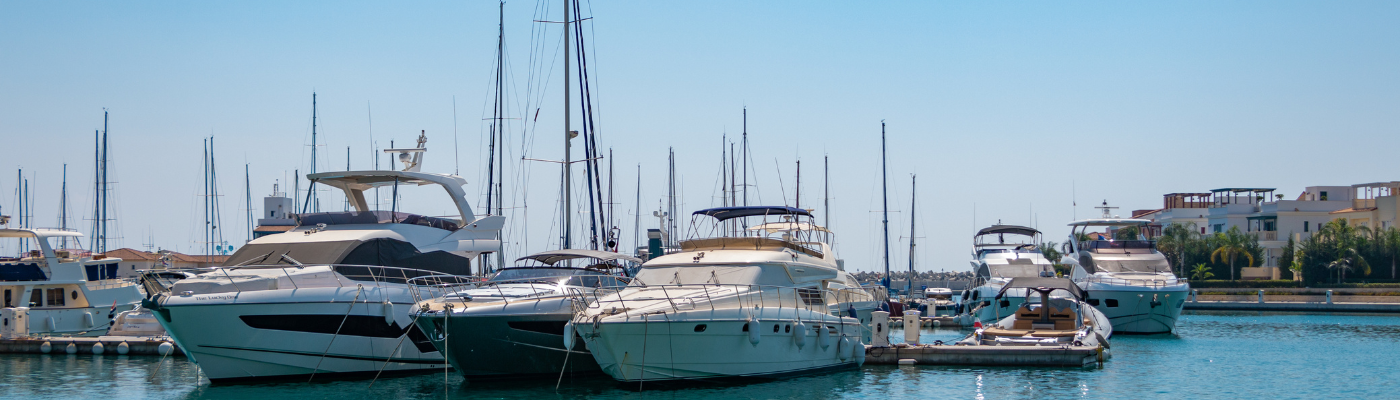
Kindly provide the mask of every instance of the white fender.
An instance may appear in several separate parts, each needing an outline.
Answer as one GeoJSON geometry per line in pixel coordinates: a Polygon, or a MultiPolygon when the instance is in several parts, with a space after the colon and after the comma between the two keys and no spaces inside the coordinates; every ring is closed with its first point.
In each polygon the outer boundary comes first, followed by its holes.
{"type": "Polygon", "coordinates": [[[842,335],[838,342],[838,358],[843,361],[851,359],[853,356],[853,347],[854,349],[853,340],[848,336],[842,335]]]}
{"type": "Polygon", "coordinates": [[[84,312],[83,315],[84,320],[85,328],[90,329],[95,327],[93,316],[90,312],[84,312]]]}
{"type": "Polygon", "coordinates": [[[803,322],[799,321],[793,326],[792,335],[793,333],[793,339],[799,350],[805,346],[808,329],[806,325],[803,322]]]}
{"type": "Polygon", "coordinates": [[[64,351],[68,354],[76,354],[77,350],[77,349],[75,344],[70,342],[66,347],[64,351]]]}
{"type": "Polygon", "coordinates": [[[383,316],[387,325],[394,325],[395,321],[394,315],[394,309],[392,301],[385,300],[382,304],[382,310],[383,316]]]}
{"type": "Polygon", "coordinates": [[[46,327],[49,332],[52,333],[57,331],[55,319],[51,316],[46,318],[46,327]]]}
{"type": "Polygon", "coordinates": [[[761,321],[756,317],[751,317],[746,324],[748,330],[749,340],[752,345],[756,346],[761,340],[761,335],[759,326],[761,321]]]}
{"type": "Polygon", "coordinates": [[[575,331],[574,326],[572,321],[565,324],[563,335],[563,343],[566,350],[572,350],[575,344],[575,331]]]}
{"type": "Polygon", "coordinates": [[[127,342],[124,341],[118,344],[117,350],[118,354],[123,355],[129,354],[130,348],[127,342]]]}
{"type": "Polygon", "coordinates": [[[101,342],[97,342],[92,346],[91,351],[92,353],[96,355],[100,355],[104,353],[105,349],[105,347],[101,342]]]}
{"type": "Polygon", "coordinates": [[[819,325],[817,326],[818,334],[818,343],[824,350],[830,346],[831,342],[830,334],[828,328],[825,326],[819,325]]]}
{"type": "Polygon", "coordinates": [[[52,350],[52,346],[50,342],[46,341],[41,344],[40,348],[41,352],[46,354],[50,352],[52,350]]]}
{"type": "Polygon", "coordinates": [[[174,347],[170,342],[162,342],[157,349],[159,354],[163,356],[167,356],[173,353],[174,347]]]}
{"type": "Polygon", "coordinates": [[[857,366],[862,366],[865,361],[866,357],[866,352],[864,344],[862,342],[861,338],[856,337],[854,342],[855,342],[854,350],[855,354],[854,355],[857,366]]]}

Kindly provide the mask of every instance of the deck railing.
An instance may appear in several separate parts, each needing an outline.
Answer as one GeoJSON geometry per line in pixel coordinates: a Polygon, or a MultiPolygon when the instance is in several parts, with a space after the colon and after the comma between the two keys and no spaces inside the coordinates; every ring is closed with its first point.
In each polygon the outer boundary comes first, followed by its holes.
{"type": "Polygon", "coordinates": [[[1143,287],[1160,288],[1179,285],[1187,283],[1187,281],[1174,276],[1164,279],[1154,277],[1149,279],[1127,279],[1109,276],[1089,275],[1082,279],[1083,282],[1090,283],[1097,283],[1143,287]]]}
{"type": "MultiPolygon", "coordinates": [[[[460,283],[465,280],[479,280],[479,278],[452,275],[435,271],[407,268],[383,266],[327,264],[291,266],[283,265],[254,265],[221,267],[201,275],[219,281],[226,280],[234,289],[233,294],[245,291],[239,286],[238,277],[270,278],[277,279],[279,289],[323,288],[334,287],[370,287],[379,288],[402,287],[412,281],[441,283],[456,282],[460,283]],[[303,271],[310,268],[325,268],[331,273],[329,277],[312,277],[302,273],[295,274],[291,271],[303,271]],[[253,271],[256,270],[280,270],[282,276],[274,275],[230,274],[230,271],[253,271]],[[282,287],[282,281],[292,284],[291,288],[282,287]]],[[[259,291],[269,289],[255,289],[259,291]]]]}
{"type": "Polygon", "coordinates": [[[596,295],[614,292],[641,282],[632,278],[612,275],[585,275],[571,274],[567,275],[484,281],[478,280],[453,282],[438,276],[409,279],[409,290],[416,303],[434,299],[446,305],[451,304],[465,308],[475,300],[460,294],[468,290],[495,289],[495,296],[488,298],[493,302],[499,301],[505,304],[530,301],[535,302],[548,298],[554,298],[560,296],[575,296],[572,292],[559,293],[555,291],[562,282],[578,277],[598,277],[599,287],[592,288],[596,295]],[[526,294],[506,294],[507,289],[525,289],[534,292],[526,294]],[[625,286],[607,285],[600,285],[606,280],[612,280],[625,286]]]}
{"type": "Polygon", "coordinates": [[[801,309],[835,316],[839,316],[858,302],[878,302],[877,296],[863,289],[828,289],[774,286],[746,284],[693,284],[685,285],[660,285],[635,286],[613,293],[592,292],[575,289],[570,290],[576,317],[590,309],[601,310],[607,315],[623,314],[628,319],[633,318],[635,311],[627,304],[647,303],[645,311],[635,316],[666,312],[688,311],[707,306],[712,311],[720,309],[715,306],[717,298],[722,302],[733,302],[736,307],[724,305],[720,308],[758,308],[801,309]],[[665,301],[664,306],[656,307],[661,301],[665,301]]]}

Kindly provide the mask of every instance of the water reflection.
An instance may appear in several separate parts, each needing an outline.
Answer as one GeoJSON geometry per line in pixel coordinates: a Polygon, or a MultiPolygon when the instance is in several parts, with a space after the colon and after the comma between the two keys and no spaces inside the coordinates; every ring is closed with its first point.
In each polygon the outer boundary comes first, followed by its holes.
{"type": "MultiPolygon", "coordinates": [[[[579,398],[634,399],[657,396],[678,399],[735,398],[821,398],[886,399],[894,397],[999,399],[1004,398],[1077,398],[1298,397],[1394,397],[1388,385],[1358,383],[1400,381],[1390,355],[1400,353],[1400,316],[1231,313],[1196,312],[1182,316],[1177,335],[1119,336],[1112,339],[1114,357],[1102,368],[1001,368],[926,366],[868,366],[863,369],[781,380],[719,385],[658,386],[652,383],[638,387],[619,384],[604,376],[565,376],[558,390],[554,389],[557,375],[508,381],[467,382],[455,374],[431,374],[382,378],[369,387],[370,381],[281,382],[212,386],[199,376],[196,366],[179,357],[64,355],[0,355],[0,398],[201,399],[332,399],[339,400],[401,398],[432,399],[455,398],[579,398]]],[[[927,329],[920,331],[921,341],[956,340],[966,333],[957,329],[927,329]]]]}

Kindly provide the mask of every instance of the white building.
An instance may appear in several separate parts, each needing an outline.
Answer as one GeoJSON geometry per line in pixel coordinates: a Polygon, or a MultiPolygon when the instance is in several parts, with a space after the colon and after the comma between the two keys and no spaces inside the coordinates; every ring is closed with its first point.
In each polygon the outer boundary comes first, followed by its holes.
{"type": "Polygon", "coordinates": [[[1264,251],[1261,267],[1242,269],[1241,279],[1279,279],[1279,260],[1290,236],[1298,243],[1307,239],[1327,222],[1337,219],[1346,219],[1353,226],[1387,228],[1395,225],[1396,212],[1400,205],[1400,182],[1393,181],[1345,186],[1310,186],[1294,200],[1284,200],[1282,195],[1275,194],[1273,188],[1225,188],[1213,190],[1209,193],[1176,193],[1164,195],[1164,208],[1156,210],[1142,210],[1134,212],[1135,218],[1154,220],[1148,231],[1153,235],[1160,235],[1162,227],[1175,223],[1187,224],[1194,223],[1202,234],[1223,233],[1235,226],[1245,233],[1256,237],[1264,251]]]}

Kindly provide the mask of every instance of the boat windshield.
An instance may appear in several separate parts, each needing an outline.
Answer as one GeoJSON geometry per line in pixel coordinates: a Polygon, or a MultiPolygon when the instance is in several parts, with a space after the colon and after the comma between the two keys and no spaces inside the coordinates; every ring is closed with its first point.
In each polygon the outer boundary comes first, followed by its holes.
{"type": "Polygon", "coordinates": [[[1090,241],[1084,243],[1084,248],[1096,253],[1120,253],[1135,250],[1155,250],[1155,241],[1147,240],[1114,240],[1110,241],[1102,240],[1090,241]]]}
{"type": "Polygon", "coordinates": [[[300,226],[315,226],[320,224],[333,225],[366,224],[387,224],[394,223],[426,226],[450,231],[454,231],[460,228],[459,222],[451,219],[425,216],[410,213],[381,211],[363,211],[331,212],[298,214],[298,222],[300,226]]]}
{"type": "Polygon", "coordinates": [[[513,268],[501,270],[487,282],[541,282],[554,283],[559,282],[564,278],[572,278],[578,276],[609,276],[597,271],[585,269],[575,268],[530,267],[532,268],[513,268]]]}

